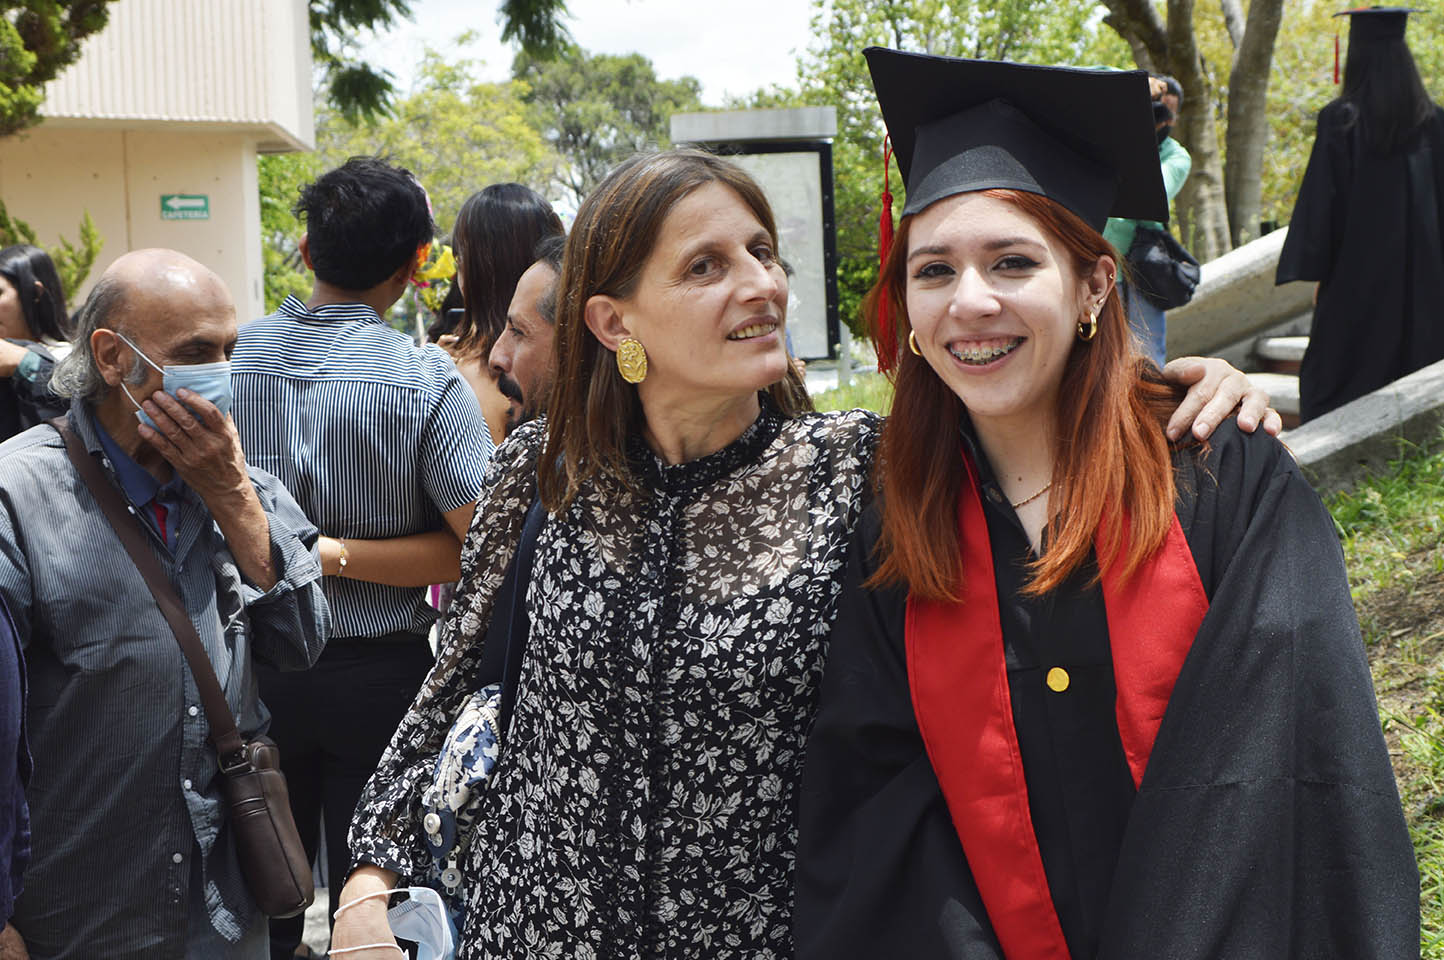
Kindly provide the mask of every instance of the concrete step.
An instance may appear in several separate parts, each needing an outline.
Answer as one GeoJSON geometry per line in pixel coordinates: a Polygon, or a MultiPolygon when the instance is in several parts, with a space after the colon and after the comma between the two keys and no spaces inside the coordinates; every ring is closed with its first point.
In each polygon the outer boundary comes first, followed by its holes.
{"type": "Polygon", "coordinates": [[[1285,363],[1300,363],[1309,343],[1308,336],[1274,336],[1259,338],[1255,344],[1255,352],[1260,359],[1285,363]]]}
{"type": "Polygon", "coordinates": [[[1269,393],[1271,405],[1279,412],[1284,422],[1285,429],[1291,429],[1299,425],[1299,383],[1296,375],[1267,372],[1253,372],[1248,374],[1251,382],[1269,393]]]}

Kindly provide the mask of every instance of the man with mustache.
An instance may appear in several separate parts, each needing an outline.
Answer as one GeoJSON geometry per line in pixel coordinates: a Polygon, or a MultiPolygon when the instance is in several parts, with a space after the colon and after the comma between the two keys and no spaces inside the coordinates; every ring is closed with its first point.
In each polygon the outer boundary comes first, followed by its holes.
{"type": "Polygon", "coordinates": [[[500,391],[512,402],[507,414],[506,429],[508,434],[519,425],[544,413],[555,376],[555,356],[554,345],[557,298],[556,285],[560,275],[565,244],[564,235],[544,238],[536,248],[536,260],[519,279],[508,311],[507,324],[493,346],[489,358],[500,391]]]}

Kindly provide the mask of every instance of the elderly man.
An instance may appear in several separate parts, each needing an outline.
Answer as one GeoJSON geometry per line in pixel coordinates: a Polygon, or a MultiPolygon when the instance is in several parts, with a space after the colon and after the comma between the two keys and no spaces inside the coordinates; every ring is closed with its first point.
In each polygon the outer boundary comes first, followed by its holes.
{"type": "Polygon", "coordinates": [[[557,304],[557,282],[560,275],[565,244],[565,236],[551,236],[540,241],[535,252],[536,260],[519,279],[509,306],[506,326],[495,342],[489,356],[489,363],[497,379],[499,390],[511,401],[505,427],[508,433],[519,425],[544,412],[555,376],[555,324],[557,304]]]}
{"type": "MultiPolygon", "coordinates": [[[[0,939],[0,957],[45,960],[189,958],[263,960],[267,955],[266,925],[246,890],[222,800],[220,775],[196,684],[173,634],[140,574],[71,463],[56,429],[42,424],[0,445],[0,593],[12,614],[28,660],[30,744],[35,763],[29,790],[33,854],[15,914],[0,939]]],[[[269,717],[257,697],[252,661],[303,669],[319,656],[328,623],[314,528],[275,477],[247,467],[230,417],[228,357],[238,336],[234,305],[217,275],[173,250],[143,250],[124,255],[105,272],[80,313],[74,350],[57,368],[52,387],[71,399],[68,424],[125,500],[194,623],[243,737],[264,731],[269,717]]]]}

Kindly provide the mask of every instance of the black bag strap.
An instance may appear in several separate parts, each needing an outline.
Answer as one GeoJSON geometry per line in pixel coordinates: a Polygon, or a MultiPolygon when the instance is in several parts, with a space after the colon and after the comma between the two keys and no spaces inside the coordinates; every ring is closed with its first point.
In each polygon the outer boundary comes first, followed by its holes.
{"type": "Polygon", "coordinates": [[[175,636],[195,679],[210,728],[210,738],[220,758],[222,769],[243,750],[243,743],[209,658],[182,602],[146,541],[133,507],[125,503],[64,418],[60,417],[46,421],[61,434],[69,458],[140,573],[175,636]]]}
{"type": "Polygon", "coordinates": [[[501,701],[498,718],[499,731],[507,731],[515,701],[530,631],[530,620],[526,602],[527,589],[531,581],[538,538],[547,515],[539,497],[532,504],[527,514],[514,563],[516,571],[510,602],[511,611],[504,664],[501,701]]]}
{"type": "Polygon", "coordinates": [[[495,597],[479,666],[480,686],[497,683],[502,685],[502,696],[497,724],[502,732],[507,729],[515,698],[529,633],[530,623],[525,598],[534,563],[537,540],[547,513],[537,498],[527,511],[516,552],[495,597]]]}

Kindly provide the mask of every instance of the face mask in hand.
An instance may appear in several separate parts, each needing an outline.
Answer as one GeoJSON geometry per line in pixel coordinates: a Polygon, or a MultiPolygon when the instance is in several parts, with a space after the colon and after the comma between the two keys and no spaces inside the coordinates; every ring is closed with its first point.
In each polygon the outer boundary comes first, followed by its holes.
{"type": "Polygon", "coordinates": [[[424,887],[411,887],[395,892],[407,892],[410,898],[389,909],[387,915],[393,934],[397,937],[415,942],[418,947],[418,960],[451,960],[454,956],[454,931],[444,905],[437,891],[424,887]]]}
{"type": "MultiPolygon", "coordinates": [[[[225,361],[203,364],[158,366],[128,338],[116,331],[111,331],[129,346],[149,365],[163,374],[163,390],[175,398],[179,389],[185,388],[208,400],[217,407],[223,417],[230,413],[232,402],[230,361],[225,361]]],[[[154,422],[144,411],[123,382],[122,389],[137,408],[136,416],[143,424],[155,428],[154,422]]]]}

